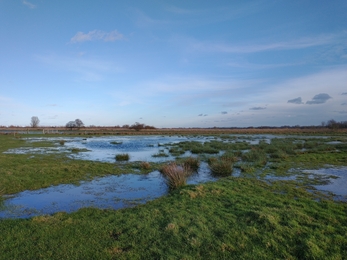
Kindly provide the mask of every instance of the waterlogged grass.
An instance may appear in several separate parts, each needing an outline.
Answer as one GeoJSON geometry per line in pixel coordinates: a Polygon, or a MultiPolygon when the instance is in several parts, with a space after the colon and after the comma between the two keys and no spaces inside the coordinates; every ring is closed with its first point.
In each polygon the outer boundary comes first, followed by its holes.
{"type": "MultiPolygon", "coordinates": [[[[125,166],[117,164],[78,160],[74,160],[66,157],[66,153],[58,154],[3,154],[9,149],[24,147],[43,147],[40,145],[47,147],[54,146],[54,142],[33,142],[29,143],[25,140],[8,136],[0,135],[0,188],[4,194],[12,194],[26,190],[34,190],[60,184],[77,183],[82,180],[90,180],[96,177],[105,176],[111,174],[136,173],[133,163],[125,166]]],[[[139,172],[144,173],[149,171],[147,168],[139,172]]],[[[154,165],[153,169],[158,166],[154,165]]]]}
{"type": "Polygon", "coordinates": [[[347,254],[347,209],[346,204],[323,200],[316,201],[314,195],[292,185],[280,182],[269,185],[264,182],[250,179],[228,177],[213,183],[195,186],[189,186],[173,191],[170,195],[136,207],[116,211],[87,208],[71,214],[59,213],[52,216],[41,216],[26,220],[1,220],[0,225],[2,243],[0,243],[1,259],[209,259],[344,259],[347,254]]]}

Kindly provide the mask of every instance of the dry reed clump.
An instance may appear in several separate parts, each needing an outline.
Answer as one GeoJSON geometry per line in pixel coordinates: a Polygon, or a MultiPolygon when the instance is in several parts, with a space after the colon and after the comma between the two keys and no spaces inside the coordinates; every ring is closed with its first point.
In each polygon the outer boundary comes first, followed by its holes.
{"type": "Polygon", "coordinates": [[[140,167],[142,168],[140,169],[146,170],[150,170],[151,168],[151,164],[148,162],[141,162],[140,167]]]}
{"type": "Polygon", "coordinates": [[[184,165],[179,165],[174,162],[172,162],[162,167],[161,170],[162,173],[165,177],[168,185],[170,189],[174,189],[185,185],[187,177],[192,174],[192,172],[191,168],[184,165]]]}

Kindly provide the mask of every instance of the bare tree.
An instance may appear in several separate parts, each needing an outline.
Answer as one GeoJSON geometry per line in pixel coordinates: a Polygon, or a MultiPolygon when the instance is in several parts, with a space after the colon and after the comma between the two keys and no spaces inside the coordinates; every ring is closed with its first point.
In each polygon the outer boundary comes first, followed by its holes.
{"type": "Polygon", "coordinates": [[[38,127],[40,121],[38,117],[37,116],[33,116],[32,118],[31,116],[31,124],[30,122],[31,127],[35,128],[38,127]]]}
{"type": "Polygon", "coordinates": [[[132,129],[136,129],[134,130],[139,131],[145,128],[145,124],[141,124],[138,122],[136,122],[136,123],[130,126],[129,128],[132,129]]]}
{"type": "Polygon", "coordinates": [[[70,121],[66,124],[66,128],[70,128],[71,131],[72,129],[73,128],[77,127],[77,126],[75,121],[70,121]]]}
{"type": "Polygon", "coordinates": [[[79,130],[79,128],[84,126],[84,123],[81,121],[83,120],[77,119],[74,121],[70,121],[66,124],[66,128],[70,128],[71,131],[74,128],[78,128],[79,130]]]}
{"type": "Polygon", "coordinates": [[[81,121],[83,120],[77,119],[75,121],[77,127],[79,128],[84,126],[84,123],[81,121]]]}

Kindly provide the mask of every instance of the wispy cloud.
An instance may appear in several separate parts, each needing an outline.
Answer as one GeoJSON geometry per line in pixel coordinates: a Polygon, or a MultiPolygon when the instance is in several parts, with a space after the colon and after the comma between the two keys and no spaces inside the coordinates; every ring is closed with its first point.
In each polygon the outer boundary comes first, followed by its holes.
{"type": "Polygon", "coordinates": [[[62,70],[69,71],[73,72],[77,74],[77,79],[87,81],[98,81],[103,80],[104,76],[109,73],[115,73],[119,72],[119,68],[112,62],[96,58],[83,57],[77,56],[79,57],[74,57],[60,56],[52,54],[54,55],[36,56],[36,59],[41,62],[57,68],[62,70]]]}
{"type": "Polygon", "coordinates": [[[87,33],[79,32],[76,33],[70,40],[71,43],[75,43],[89,41],[98,41],[111,42],[124,39],[124,35],[120,33],[116,30],[110,32],[106,32],[99,30],[94,30],[87,33]]]}
{"type": "Polygon", "coordinates": [[[329,95],[325,93],[321,93],[316,95],[312,98],[312,100],[310,101],[308,101],[305,103],[310,105],[313,104],[322,104],[326,102],[327,100],[331,99],[331,95],[330,97],[329,95]]]}
{"type": "Polygon", "coordinates": [[[201,10],[197,10],[181,8],[176,6],[171,5],[167,5],[165,8],[165,10],[171,13],[182,15],[189,15],[203,13],[203,11],[201,10]]]}
{"type": "Polygon", "coordinates": [[[347,95],[347,92],[345,92],[340,95],[347,95]]]}
{"type": "Polygon", "coordinates": [[[35,9],[37,6],[25,0],[23,0],[22,3],[31,9],[35,9]]]}
{"type": "Polygon", "coordinates": [[[303,104],[302,99],[301,97],[297,97],[299,98],[295,98],[287,101],[287,103],[299,104],[303,104]]]}
{"type": "Polygon", "coordinates": [[[268,51],[286,50],[303,49],[316,46],[326,45],[332,43],[336,40],[340,40],[341,37],[346,38],[346,33],[344,32],[340,34],[324,34],[317,36],[305,37],[298,39],[286,41],[273,42],[254,44],[240,44],[212,43],[195,41],[191,41],[190,45],[193,50],[200,51],[214,52],[233,53],[254,53],[268,51]]]}
{"type": "Polygon", "coordinates": [[[258,70],[265,69],[270,69],[277,68],[295,66],[301,65],[304,63],[300,62],[294,63],[289,63],[271,64],[259,64],[247,62],[243,62],[229,62],[225,65],[236,68],[242,68],[258,70]]]}
{"type": "Polygon", "coordinates": [[[222,115],[227,114],[229,113],[226,111],[222,111],[221,114],[224,114],[222,115]]]}
{"type": "Polygon", "coordinates": [[[157,26],[161,26],[165,25],[166,26],[170,24],[173,24],[174,22],[169,20],[157,19],[151,17],[142,11],[138,9],[136,11],[135,9],[136,17],[136,24],[140,27],[148,27],[157,26]]]}

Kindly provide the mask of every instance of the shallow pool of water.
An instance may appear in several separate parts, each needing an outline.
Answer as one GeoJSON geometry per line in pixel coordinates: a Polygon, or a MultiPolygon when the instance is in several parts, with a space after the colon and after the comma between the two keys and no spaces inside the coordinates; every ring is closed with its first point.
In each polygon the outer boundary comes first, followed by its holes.
{"type": "MultiPolygon", "coordinates": [[[[64,211],[67,212],[72,212],[84,207],[93,207],[105,209],[105,208],[116,209],[128,207],[144,203],[167,194],[168,190],[165,180],[158,170],[145,175],[128,174],[118,175],[113,175],[82,182],[78,185],[69,184],[54,186],[48,188],[32,191],[25,191],[9,197],[5,200],[3,207],[0,211],[0,218],[25,218],[64,211]]],[[[194,184],[217,180],[211,175],[206,163],[201,163],[199,171],[190,176],[187,182],[189,184],[194,184]]]]}
{"type": "MultiPolygon", "coordinates": [[[[283,138],[286,136],[268,135],[252,135],[248,136],[242,135],[224,135],[223,137],[211,136],[106,136],[86,138],[78,137],[39,137],[41,138],[30,137],[25,139],[29,142],[35,142],[50,141],[55,143],[56,147],[22,148],[10,149],[4,153],[30,154],[57,153],[67,152],[71,158],[76,159],[109,162],[114,162],[116,154],[128,153],[130,157],[129,161],[139,161],[160,162],[174,160],[175,158],[169,152],[167,148],[172,144],[187,141],[207,142],[213,140],[228,142],[247,142],[251,144],[258,144],[261,139],[269,143],[272,138],[283,138]],[[152,156],[159,153],[166,153],[168,157],[154,157],[152,156]],[[83,149],[83,152],[70,152],[74,149],[83,149]],[[65,141],[64,145],[60,145],[60,141],[65,141]]],[[[191,152],[187,152],[182,156],[190,156],[191,152]]]]}
{"type": "Polygon", "coordinates": [[[333,178],[329,178],[329,183],[325,185],[315,185],[314,187],[319,190],[332,192],[338,196],[346,198],[343,200],[347,200],[347,167],[334,167],[332,168],[328,168],[316,170],[305,170],[305,172],[313,174],[332,176],[336,176],[333,178]]]}

